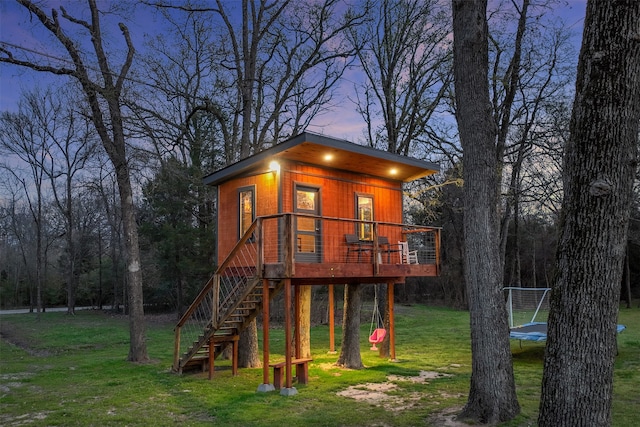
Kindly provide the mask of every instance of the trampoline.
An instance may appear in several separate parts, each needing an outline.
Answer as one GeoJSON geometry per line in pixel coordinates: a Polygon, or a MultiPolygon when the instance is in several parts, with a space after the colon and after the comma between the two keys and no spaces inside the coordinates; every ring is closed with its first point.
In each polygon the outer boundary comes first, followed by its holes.
{"type": "MultiPolygon", "coordinates": [[[[547,322],[531,322],[522,325],[510,328],[510,338],[517,340],[524,340],[538,342],[546,341],[547,337],[547,322]]],[[[617,324],[617,334],[627,329],[625,325],[617,324]]]]}
{"type": "MultiPolygon", "coordinates": [[[[506,300],[509,318],[510,334],[510,339],[523,341],[544,342],[547,338],[547,320],[549,308],[549,300],[550,288],[535,288],[507,287],[503,289],[506,293],[506,300]]],[[[627,326],[619,324],[617,326],[617,333],[624,331],[627,326]]]]}

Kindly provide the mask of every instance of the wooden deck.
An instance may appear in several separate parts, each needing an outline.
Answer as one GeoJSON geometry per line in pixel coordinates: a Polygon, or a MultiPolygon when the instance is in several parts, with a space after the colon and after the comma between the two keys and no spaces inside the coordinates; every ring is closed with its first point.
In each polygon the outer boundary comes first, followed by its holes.
{"type": "Polygon", "coordinates": [[[357,263],[294,263],[290,277],[286,273],[286,267],[284,263],[264,264],[264,278],[272,280],[279,280],[285,278],[291,278],[294,284],[315,284],[319,285],[353,283],[378,283],[385,282],[404,283],[406,277],[438,276],[438,268],[436,264],[379,264],[357,263]]]}

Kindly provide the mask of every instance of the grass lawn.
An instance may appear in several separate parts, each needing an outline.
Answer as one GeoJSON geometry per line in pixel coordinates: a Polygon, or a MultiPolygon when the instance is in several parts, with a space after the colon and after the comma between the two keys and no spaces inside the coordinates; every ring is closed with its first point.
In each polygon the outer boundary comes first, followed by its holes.
{"type": "MultiPolygon", "coordinates": [[[[471,370],[468,313],[449,309],[416,305],[396,307],[397,363],[379,358],[366,342],[369,326],[362,324],[361,351],[366,369],[356,371],[336,368],[337,354],[328,354],[328,326],[317,326],[311,331],[313,360],[309,367],[310,384],[296,386],[298,395],[283,398],[278,392],[256,393],[257,387],[262,381],[262,369],[240,369],[238,377],[232,377],[229,361],[217,361],[214,381],[208,381],[206,373],[178,375],[170,373],[173,347],[173,324],[164,316],[147,316],[148,348],[152,363],[133,364],[126,361],[128,350],[128,326],[126,318],[95,311],[82,311],[72,317],[62,313],[44,313],[38,322],[35,315],[0,315],[0,322],[5,339],[0,340],[0,425],[7,426],[247,426],[390,426],[443,425],[466,401],[471,370]]],[[[621,308],[619,321],[628,327],[619,337],[619,353],[616,363],[613,414],[613,426],[637,426],[640,401],[637,386],[640,382],[640,310],[621,308]]],[[[512,341],[515,374],[522,413],[507,426],[535,426],[539,398],[544,344],[512,341]]],[[[272,330],[272,359],[282,356],[282,330],[272,330]]]]}

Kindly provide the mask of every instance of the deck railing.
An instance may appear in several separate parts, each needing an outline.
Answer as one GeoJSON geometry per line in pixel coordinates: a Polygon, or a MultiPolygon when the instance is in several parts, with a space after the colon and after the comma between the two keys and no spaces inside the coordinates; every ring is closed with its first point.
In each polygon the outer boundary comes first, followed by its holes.
{"type": "Polygon", "coordinates": [[[410,251],[417,251],[418,263],[440,265],[440,227],[402,224],[386,222],[367,221],[302,214],[283,214],[278,216],[263,217],[264,249],[264,264],[286,262],[285,257],[289,256],[291,262],[298,263],[312,262],[327,263],[343,263],[396,264],[401,263],[400,242],[407,242],[410,251]],[[346,235],[355,235],[357,244],[347,242],[346,235]]]}

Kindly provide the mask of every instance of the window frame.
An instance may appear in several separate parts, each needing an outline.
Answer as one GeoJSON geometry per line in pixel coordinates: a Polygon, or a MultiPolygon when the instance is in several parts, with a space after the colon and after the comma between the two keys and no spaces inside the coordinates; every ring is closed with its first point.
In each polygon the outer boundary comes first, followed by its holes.
{"type": "MultiPolygon", "coordinates": [[[[240,240],[254,221],[256,217],[256,185],[251,185],[238,188],[237,193],[238,206],[237,207],[237,219],[238,217],[237,230],[238,240],[240,240]],[[244,206],[243,201],[243,193],[250,193],[251,218],[248,224],[244,223],[245,218],[243,214],[243,210],[244,206]]],[[[252,240],[253,236],[249,239],[252,240]]]]}
{"type": "MultiPolygon", "coordinates": [[[[355,219],[363,221],[374,221],[375,219],[374,198],[373,194],[363,193],[355,193],[355,219]],[[360,203],[360,199],[370,199],[370,218],[368,218],[361,216],[360,203]]],[[[356,223],[356,233],[359,240],[364,241],[373,241],[373,224],[369,223],[368,224],[362,223],[356,223]]]]}

